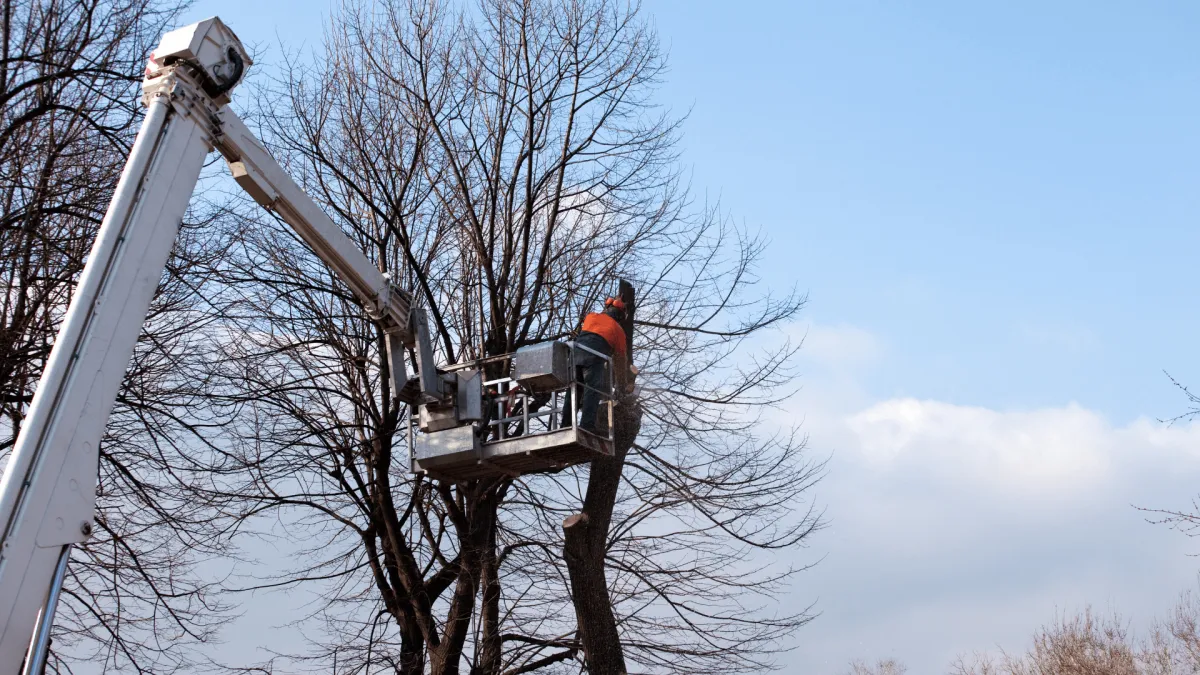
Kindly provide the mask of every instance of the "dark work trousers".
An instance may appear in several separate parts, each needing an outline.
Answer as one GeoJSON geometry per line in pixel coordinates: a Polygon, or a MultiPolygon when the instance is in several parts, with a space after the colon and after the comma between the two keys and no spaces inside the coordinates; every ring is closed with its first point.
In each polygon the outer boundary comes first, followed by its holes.
{"type": "MultiPolygon", "coordinates": [[[[578,428],[588,431],[594,431],[596,427],[596,417],[601,396],[600,392],[605,392],[606,399],[611,387],[606,372],[606,362],[602,357],[577,348],[574,352],[575,379],[587,386],[583,390],[580,403],[581,420],[578,428]]],[[[589,332],[582,332],[576,340],[576,344],[584,346],[606,356],[611,356],[611,347],[603,337],[589,332]]],[[[571,405],[573,386],[564,399],[564,407],[562,419],[562,427],[570,427],[571,405]]]]}

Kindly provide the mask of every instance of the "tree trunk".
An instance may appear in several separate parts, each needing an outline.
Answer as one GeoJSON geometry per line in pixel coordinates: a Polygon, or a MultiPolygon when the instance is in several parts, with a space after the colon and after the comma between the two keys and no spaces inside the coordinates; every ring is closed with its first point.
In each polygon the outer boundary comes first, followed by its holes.
{"type": "Polygon", "coordinates": [[[500,675],[502,648],[500,633],[500,613],[501,585],[498,577],[499,561],[496,552],[495,527],[490,532],[488,545],[483,552],[481,568],[481,642],[477,664],[471,675],[500,675]]]}
{"type": "Polygon", "coordinates": [[[398,675],[422,675],[425,670],[425,643],[419,627],[414,620],[406,618],[401,624],[401,648],[400,661],[398,675]]]}
{"type": "MultiPolygon", "coordinates": [[[[605,561],[609,528],[626,456],[640,429],[640,409],[635,398],[624,394],[629,372],[615,372],[620,401],[614,413],[614,457],[592,460],[587,489],[581,513],[570,516],[564,522],[564,557],[569,574],[580,639],[584,650],[588,672],[592,675],[623,675],[627,672],[618,629],[606,580],[605,561]]],[[[625,280],[620,282],[620,296],[627,309],[624,323],[627,352],[632,363],[633,318],[635,309],[635,291],[625,280]]]]}
{"type": "MultiPolygon", "coordinates": [[[[479,487],[467,498],[468,506],[462,515],[465,520],[457,525],[462,531],[459,542],[462,565],[459,571],[454,594],[451,598],[441,642],[430,654],[430,675],[459,675],[464,648],[471,629],[471,622],[476,606],[475,601],[485,576],[488,560],[495,558],[495,532],[499,505],[503,500],[508,487],[507,480],[495,484],[479,487]]],[[[498,633],[499,611],[499,586],[493,583],[490,588],[484,588],[484,601],[492,600],[496,609],[494,626],[484,626],[494,634],[498,633]]],[[[485,604],[483,620],[487,623],[489,611],[485,604]]],[[[500,657],[498,650],[495,659],[498,665],[500,657]]],[[[496,634],[497,648],[499,638],[496,634]]]]}

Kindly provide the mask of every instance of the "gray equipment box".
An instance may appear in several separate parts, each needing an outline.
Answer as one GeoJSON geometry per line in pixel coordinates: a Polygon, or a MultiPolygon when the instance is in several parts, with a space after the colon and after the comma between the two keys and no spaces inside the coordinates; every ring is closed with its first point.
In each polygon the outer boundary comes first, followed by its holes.
{"type": "Polygon", "coordinates": [[[567,387],[572,383],[570,347],[565,342],[551,341],[519,348],[513,356],[513,372],[512,379],[520,384],[527,390],[533,392],[544,392],[567,387]]]}
{"type": "Polygon", "coordinates": [[[465,463],[472,464],[479,458],[479,442],[472,424],[430,433],[421,433],[415,435],[412,457],[414,465],[413,471],[436,469],[443,466],[465,463]]]}

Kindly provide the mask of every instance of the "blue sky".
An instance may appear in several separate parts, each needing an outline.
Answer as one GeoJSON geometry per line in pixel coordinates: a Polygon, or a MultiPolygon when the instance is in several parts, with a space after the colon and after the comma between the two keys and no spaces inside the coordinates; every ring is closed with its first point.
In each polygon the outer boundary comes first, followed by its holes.
{"type": "Polygon", "coordinates": [[[778,244],[768,269],[772,280],[794,278],[811,293],[814,320],[848,322],[884,336],[896,358],[873,374],[868,387],[880,395],[909,394],[1007,408],[1079,402],[1121,419],[1171,412],[1178,403],[1159,372],[1163,368],[1187,372],[1195,315],[1186,312],[1199,192],[1199,62],[1191,39],[1200,23],[1200,6],[1158,4],[1158,11],[1100,3],[974,3],[837,3],[711,3],[705,11],[683,11],[687,4],[648,4],[672,53],[674,69],[665,93],[680,105],[695,100],[686,143],[698,188],[708,190],[749,223],[763,225],[778,244]]]}
{"type": "MultiPolygon", "coordinates": [[[[1164,427],[1154,420],[1182,412],[1187,404],[1162,374],[1163,368],[1200,387],[1194,335],[1200,334],[1200,314],[1193,311],[1192,264],[1200,239],[1200,53],[1195,49],[1200,3],[700,2],[646,0],[645,6],[670,52],[671,67],[659,99],[677,112],[689,112],[683,154],[695,189],[773,240],[761,272],[769,284],[805,289],[811,303],[795,333],[806,336],[804,391],[787,412],[805,416],[814,451],[835,456],[820,498],[834,524],[804,555],[829,560],[797,585],[796,601],[818,600],[824,615],[801,633],[786,671],[834,675],[852,657],[900,656],[917,672],[938,672],[958,649],[1020,648],[1032,628],[1085,601],[1144,620],[1195,580],[1197,544],[1149,524],[1129,504],[1185,508],[1200,476],[1200,432],[1189,426],[1164,427]]],[[[186,20],[218,14],[271,62],[282,39],[289,47],[318,45],[328,0],[198,1],[186,20]]]]}

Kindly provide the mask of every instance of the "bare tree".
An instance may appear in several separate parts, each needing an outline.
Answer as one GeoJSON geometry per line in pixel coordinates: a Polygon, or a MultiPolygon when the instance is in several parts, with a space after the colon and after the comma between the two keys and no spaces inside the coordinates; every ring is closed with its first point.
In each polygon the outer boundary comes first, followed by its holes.
{"type": "MultiPolygon", "coordinates": [[[[137,88],[148,52],[179,6],[154,0],[14,0],[0,6],[0,358],[0,452],[11,449],[76,282],[121,171],[141,115],[137,88]]],[[[54,634],[51,670],[62,673],[81,661],[164,673],[189,662],[184,645],[209,639],[221,617],[220,606],[205,594],[205,584],[191,573],[194,563],[221,548],[217,525],[188,504],[165,460],[199,438],[195,421],[185,422],[179,412],[204,389],[203,379],[190,376],[199,345],[191,342],[192,329],[203,322],[195,311],[205,280],[190,274],[187,260],[217,253],[188,225],[153,308],[101,449],[98,526],[93,539],[75,549],[54,634]]]]}
{"type": "Polygon", "coordinates": [[[260,535],[266,516],[305,550],[297,566],[258,585],[310,585],[325,593],[315,617],[325,621],[324,637],[307,657],[315,668],[357,673],[385,667],[400,672],[507,674],[577,670],[623,672],[627,661],[652,672],[759,672],[808,615],[806,611],[777,614],[770,600],[796,571],[762,562],[752,551],[800,547],[820,523],[806,495],[821,473],[797,433],[764,431],[756,413],[787,396],[793,346],[783,342],[749,353],[745,345],[801,310],[801,295],[764,293],[753,272],[764,242],[735,226],[719,210],[693,205],[679,178],[676,151],[680,122],[652,104],[653,90],[666,65],[655,35],[634,6],[603,0],[574,2],[489,0],[462,12],[436,2],[349,3],[331,25],[317,66],[290,65],[257,112],[272,150],[360,246],[429,311],[442,362],[459,363],[570,335],[586,312],[625,281],[637,291],[636,322],[629,332],[642,373],[640,394],[620,401],[617,457],[553,474],[453,481],[409,474],[406,440],[409,412],[387,385],[382,333],[327,270],[280,224],[248,210],[224,232],[236,245],[213,269],[225,288],[209,301],[219,309],[221,358],[210,361],[208,407],[217,419],[235,419],[207,458],[212,481],[196,494],[236,508],[237,526],[260,535]]]}

